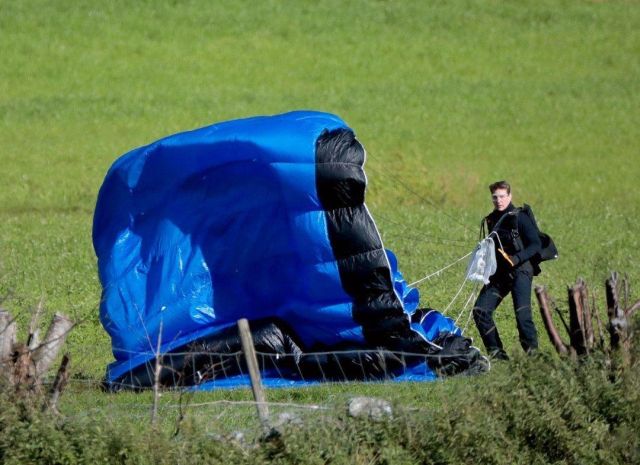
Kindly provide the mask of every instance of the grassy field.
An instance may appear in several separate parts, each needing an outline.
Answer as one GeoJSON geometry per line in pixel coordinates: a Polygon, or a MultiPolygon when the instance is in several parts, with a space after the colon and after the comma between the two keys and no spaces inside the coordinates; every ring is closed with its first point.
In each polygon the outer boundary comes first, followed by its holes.
{"type": "MultiPolygon", "coordinates": [[[[407,280],[414,281],[471,251],[477,239],[479,221],[491,208],[487,184],[506,177],[514,187],[514,202],[532,204],[542,228],[555,238],[562,258],[546,265],[536,283],[548,286],[562,307],[568,285],[581,275],[594,286],[602,303],[602,283],[611,269],[628,273],[632,284],[640,282],[640,132],[640,4],[632,1],[496,1],[408,2],[186,1],[133,2],[117,1],[0,1],[0,296],[24,329],[30,311],[42,297],[48,314],[62,310],[81,323],[68,340],[77,378],[99,380],[111,358],[110,343],[98,320],[99,285],[91,239],[91,224],[97,193],[107,169],[120,154],[165,135],[237,117],[285,112],[294,109],[317,109],[338,114],[352,127],[367,150],[368,204],[388,247],[396,252],[407,280]]],[[[437,406],[463,384],[484,382],[467,379],[429,385],[353,387],[353,391],[374,393],[437,406]]],[[[461,284],[463,264],[421,286],[422,304],[444,309],[461,284]]],[[[511,353],[519,351],[511,305],[505,304],[496,318],[511,353]]],[[[276,398],[320,402],[340,391],[340,387],[274,394],[276,398]]],[[[115,402],[91,391],[68,409],[115,402]]],[[[543,351],[552,350],[543,336],[543,351]]]]}

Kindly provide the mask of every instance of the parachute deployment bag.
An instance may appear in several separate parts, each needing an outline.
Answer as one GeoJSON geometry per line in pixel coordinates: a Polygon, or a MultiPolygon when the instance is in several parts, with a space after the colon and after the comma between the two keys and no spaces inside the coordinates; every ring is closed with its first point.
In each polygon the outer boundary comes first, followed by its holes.
{"type": "Polygon", "coordinates": [[[468,265],[466,273],[466,278],[467,280],[483,282],[485,285],[489,283],[489,278],[497,271],[497,263],[495,253],[495,247],[493,239],[490,236],[480,241],[473,253],[472,257],[468,265]]]}

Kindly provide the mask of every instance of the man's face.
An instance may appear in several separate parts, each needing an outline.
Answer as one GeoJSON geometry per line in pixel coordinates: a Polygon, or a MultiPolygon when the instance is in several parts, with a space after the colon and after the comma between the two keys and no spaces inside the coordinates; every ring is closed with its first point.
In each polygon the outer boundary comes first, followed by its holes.
{"type": "Polygon", "coordinates": [[[505,189],[496,189],[492,194],[492,201],[495,209],[499,211],[504,211],[508,206],[511,202],[511,194],[505,189]]]}

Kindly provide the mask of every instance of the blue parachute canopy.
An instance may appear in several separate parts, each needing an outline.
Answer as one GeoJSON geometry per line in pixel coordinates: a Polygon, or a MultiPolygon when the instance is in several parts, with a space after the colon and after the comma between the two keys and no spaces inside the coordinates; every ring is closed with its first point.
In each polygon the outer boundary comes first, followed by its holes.
{"type": "MultiPolygon", "coordinates": [[[[103,291],[100,307],[101,322],[111,337],[115,361],[107,369],[107,382],[115,382],[153,358],[161,331],[162,353],[185,349],[190,343],[219,335],[241,319],[280,322],[290,330],[303,352],[346,345],[380,347],[392,350],[430,350],[425,328],[411,324],[410,316],[418,307],[419,293],[405,284],[392,254],[386,252],[375,224],[364,203],[366,179],[363,169],[366,153],[348,126],[337,116],[321,112],[301,111],[268,117],[257,117],[216,124],[192,131],[173,135],[123,154],[111,167],[100,190],[94,218],[93,239],[103,291]]],[[[434,372],[422,369],[420,377],[431,378],[434,372]]],[[[444,318],[437,324],[451,325],[444,318]]]]}

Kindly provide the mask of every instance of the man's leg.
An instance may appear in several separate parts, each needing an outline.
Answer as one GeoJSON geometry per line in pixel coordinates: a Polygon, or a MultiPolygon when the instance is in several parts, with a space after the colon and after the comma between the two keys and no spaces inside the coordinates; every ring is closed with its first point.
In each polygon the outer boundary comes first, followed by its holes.
{"type": "Polygon", "coordinates": [[[504,296],[499,286],[493,283],[491,283],[483,287],[474,306],[473,313],[475,322],[488,354],[500,358],[507,358],[502,345],[497,328],[493,319],[493,313],[502,300],[504,296]]]}
{"type": "Polygon", "coordinates": [[[516,272],[514,278],[512,288],[512,295],[519,337],[521,345],[525,352],[530,352],[538,348],[537,332],[532,318],[531,301],[532,276],[524,272],[516,272]]]}

